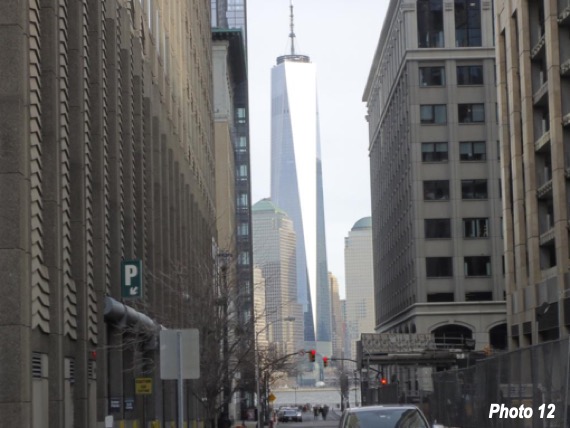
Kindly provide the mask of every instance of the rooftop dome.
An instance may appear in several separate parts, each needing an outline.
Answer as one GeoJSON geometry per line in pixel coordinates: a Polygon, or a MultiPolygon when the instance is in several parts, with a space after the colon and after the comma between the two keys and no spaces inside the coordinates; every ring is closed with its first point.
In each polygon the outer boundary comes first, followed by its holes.
{"type": "Polygon", "coordinates": [[[352,228],[352,230],[365,229],[370,229],[372,226],[371,219],[370,215],[369,217],[364,217],[357,221],[352,228]]]}
{"type": "Polygon", "coordinates": [[[286,215],[286,213],[282,210],[276,206],[270,198],[264,198],[259,201],[253,205],[252,210],[254,212],[259,212],[270,211],[281,214],[286,215]]]}

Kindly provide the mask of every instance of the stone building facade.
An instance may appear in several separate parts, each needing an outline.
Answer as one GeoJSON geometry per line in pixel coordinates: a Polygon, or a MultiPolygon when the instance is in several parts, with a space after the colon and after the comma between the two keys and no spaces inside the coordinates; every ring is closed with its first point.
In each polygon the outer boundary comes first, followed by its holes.
{"type": "Polygon", "coordinates": [[[495,57],[492,2],[481,0],[391,0],[364,94],[368,109],[371,169],[376,321],[376,332],[415,333],[432,333],[438,338],[474,339],[478,350],[489,344],[498,348],[506,347],[506,312],[504,291],[501,189],[495,78],[495,57]]]}
{"type": "Polygon", "coordinates": [[[569,229],[570,128],[570,46],[567,42],[570,32],[570,7],[566,1],[538,1],[530,2],[497,0],[495,4],[497,15],[496,23],[498,92],[504,203],[505,257],[507,300],[510,345],[514,348],[524,347],[546,341],[567,337],[570,324],[569,229]]]}
{"type": "Polygon", "coordinates": [[[36,427],[99,427],[108,413],[117,420],[168,421],[176,418],[173,384],[160,382],[155,334],[159,327],[190,327],[192,314],[185,304],[202,288],[213,284],[213,244],[216,240],[210,6],[208,1],[114,0],[27,1],[7,0],[0,7],[0,45],[2,78],[0,82],[0,278],[0,340],[3,350],[0,360],[0,402],[1,426],[36,427]],[[121,303],[121,260],[142,259],[145,291],[142,299],[121,303]],[[147,400],[134,392],[136,377],[152,377],[153,394],[147,400]]]}

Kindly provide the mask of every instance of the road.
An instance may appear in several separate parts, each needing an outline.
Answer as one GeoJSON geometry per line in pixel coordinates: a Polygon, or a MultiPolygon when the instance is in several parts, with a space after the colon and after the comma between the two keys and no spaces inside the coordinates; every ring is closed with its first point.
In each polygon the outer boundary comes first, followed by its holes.
{"type": "Polygon", "coordinates": [[[314,427],[325,428],[329,427],[332,428],[337,428],[340,420],[340,415],[334,411],[330,410],[325,421],[320,415],[316,421],[312,412],[303,412],[303,422],[280,422],[278,425],[279,428],[316,428],[314,427]]]}

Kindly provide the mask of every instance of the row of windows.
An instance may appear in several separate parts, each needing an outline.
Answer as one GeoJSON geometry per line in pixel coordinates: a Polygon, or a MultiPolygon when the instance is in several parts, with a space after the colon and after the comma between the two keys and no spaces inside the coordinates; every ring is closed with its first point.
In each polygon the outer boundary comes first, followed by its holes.
{"type": "MultiPolygon", "coordinates": [[[[443,66],[431,66],[427,67],[419,67],[419,83],[421,87],[434,86],[446,86],[445,69],[443,66]]],[[[457,85],[463,86],[464,85],[483,85],[484,81],[483,76],[483,67],[480,65],[469,65],[465,66],[457,66],[457,85]]]]}
{"type": "MultiPolygon", "coordinates": [[[[443,200],[449,200],[450,198],[449,180],[427,180],[423,182],[423,192],[424,200],[428,201],[443,200]]],[[[488,199],[487,179],[468,179],[466,180],[461,180],[461,191],[462,199],[466,200],[481,199],[488,199]]]]}
{"type": "MultiPolygon", "coordinates": [[[[467,277],[482,277],[491,276],[491,261],[490,256],[469,256],[464,258],[464,275],[467,277]]],[[[426,257],[426,276],[430,278],[453,277],[453,257],[426,257]]]]}
{"type": "MultiPolygon", "coordinates": [[[[417,0],[417,9],[418,43],[419,48],[441,48],[445,47],[444,40],[443,0],[417,0]]],[[[481,9],[480,0],[454,0],[455,30],[455,45],[458,47],[473,47],[482,46],[481,19],[481,9]]]]}
{"type": "MultiPolygon", "coordinates": [[[[439,218],[437,219],[425,219],[424,223],[425,239],[440,239],[451,238],[451,219],[447,218],[439,218]]],[[[489,235],[489,218],[462,218],[463,230],[463,238],[487,238],[489,235]]]]}
{"type": "MultiPolygon", "coordinates": [[[[483,103],[470,103],[468,104],[458,104],[458,122],[463,124],[468,123],[484,123],[485,119],[485,108],[483,103]]],[[[420,105],[420,120],[421,124],[447,124],[447,105],[443,104],[436,104],[434,105],[420,105]]]]}
{"type": "MultiPolygon", "coordinates": [[[[459,157],[460,161],[485,161],[487,158],[485,141],[468,141],[459,143],[459,157]]],[[[422,162],[442,162],[448,160],[448,142],[432,142],[430,143],[422,143],[422,162]]]]}

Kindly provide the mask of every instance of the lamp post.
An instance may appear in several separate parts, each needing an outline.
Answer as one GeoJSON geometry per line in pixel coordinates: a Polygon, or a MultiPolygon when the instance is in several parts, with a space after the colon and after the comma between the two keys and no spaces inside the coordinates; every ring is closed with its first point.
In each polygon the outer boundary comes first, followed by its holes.
{"type": "Polygon", "coordinates": [[[270,323],[266,324],[264,328],[256,332],[255,337],[255,355],[256,377],[257,403],[257,428],[263,428],[262,417],[263,412],[261,402],[261,367],[259,359],[259,348],[258,339],[259,335],[275,323],[280,321],[284,321],[291,322],[295,321],[295,317],[287,317],[275,320],[270,323]]]}

